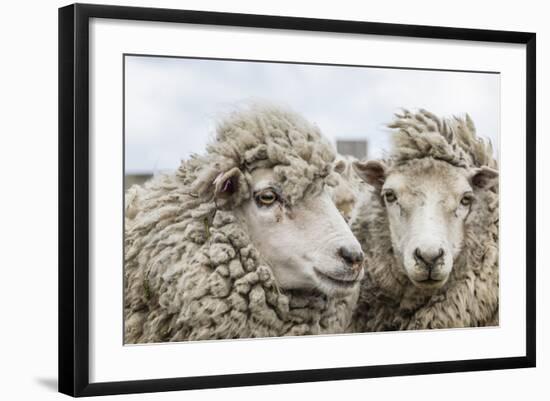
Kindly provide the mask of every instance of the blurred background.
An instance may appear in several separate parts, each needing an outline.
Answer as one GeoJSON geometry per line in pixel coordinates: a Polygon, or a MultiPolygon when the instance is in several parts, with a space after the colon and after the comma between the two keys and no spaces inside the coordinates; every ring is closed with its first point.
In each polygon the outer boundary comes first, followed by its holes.
{"type": "Polygon", "coordinates": [[[388,153],[390,136],[386,126],[400,108],[425,108],[439,115],[457,115],[470,114],[476,124],[478,135],[490,139],[498,158],[499,140],[499,74],[322,65],[314,65],[138,56],[125,56],[125,187],[143,182],[156,173],[177,168],[191,153],[203,153],[206,143],[214,137],[215,124],[219,117],[233,110],[240,104],[255,101],[267,101],[284,105],[300,113],[311,122],[316,124],[342,155],[351,155],[360,159],[381,157],[388,153]]]}

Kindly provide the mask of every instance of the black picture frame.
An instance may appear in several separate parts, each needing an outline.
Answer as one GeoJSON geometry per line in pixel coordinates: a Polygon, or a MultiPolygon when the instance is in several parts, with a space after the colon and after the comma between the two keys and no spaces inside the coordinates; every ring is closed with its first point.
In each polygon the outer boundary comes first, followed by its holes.
{"type": "Polygon", "coordinates": [[[87,396],[242,386],[410,375],[534,367],[536,363],[536,318],[535,314],[536,246],[536,140],[535,132],[536,110],[536,33],[424,26],[228,13],[79,4],[59,8],[59,295],[59,391],[72,396],[87,396]],[[115,382],[89,383],[89,265],[89,130],[88,102],[89,20],[94,18],[170,22],[211,25],[394,36],[524,44],[526,48],[526,149],[527,153],[526,180],[526,234],[526,355],[518,357],[353,367],[172,378],[115,382]]]}

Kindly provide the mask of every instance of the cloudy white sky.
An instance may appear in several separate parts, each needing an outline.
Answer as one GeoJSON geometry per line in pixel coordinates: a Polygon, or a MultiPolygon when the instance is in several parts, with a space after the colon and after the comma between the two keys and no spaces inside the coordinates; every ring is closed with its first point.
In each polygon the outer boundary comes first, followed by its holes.
{"type": "Polygon", "coordinates": [[[241,104],[256,100],[272,102],[288,106],[319,126],[322,132],[334,143],[339,139],[368,139],[370,157],[379,157],[387,153],[389,142],[388,130],[384,127],[399,108],[424,108],[441,115],[469,113],[476,125],[479,135],[489,138],[498,150],[499,114],[499,74],[354,67],[272,63],[127,56],[125,60],[125,145],[126,173],[150,173],[174,169],[192,153],[202,153],[207,142],[213,137],[216,118],[241,104]]]}

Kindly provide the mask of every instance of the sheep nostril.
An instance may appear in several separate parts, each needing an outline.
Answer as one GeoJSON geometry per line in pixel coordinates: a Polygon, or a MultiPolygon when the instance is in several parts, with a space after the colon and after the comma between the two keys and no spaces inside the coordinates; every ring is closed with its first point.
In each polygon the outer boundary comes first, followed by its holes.
{"type": "Polygon", "coordinates": [[[338,253],[343,260],[349,265],[354,265],[358,264],[362,262],[364,258],[364,255],[362,251],[358,250],[352,250],[346,247],[341,247],[338,252],[338,253]]]}
{"type": "Polygon", "coordinates": [[[419,248],[416,248],[414,252],[414,257],[417,262],[424,262],[419,248]]]}
{"type": "Polygon", "coordinates": [[[444,249],[440,248],[435,251],[427,250],[421,251],[420,248],[416,248],[414,252],[414,257],[417,262],[422,264],[426,267],[430,268],[434,266],[445,254],[444,249]]]}

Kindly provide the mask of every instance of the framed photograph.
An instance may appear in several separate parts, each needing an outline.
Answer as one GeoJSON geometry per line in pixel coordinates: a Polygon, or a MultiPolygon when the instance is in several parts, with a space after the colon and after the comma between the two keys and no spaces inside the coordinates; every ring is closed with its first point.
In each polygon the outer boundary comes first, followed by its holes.
{"type": "Polygon", "coordinates": [[[535,33],[194,11],[77,4],[59,9],[59,391],[73,396],[85,396],[531,367],[535,366],[535,81],[535,33]]]}

